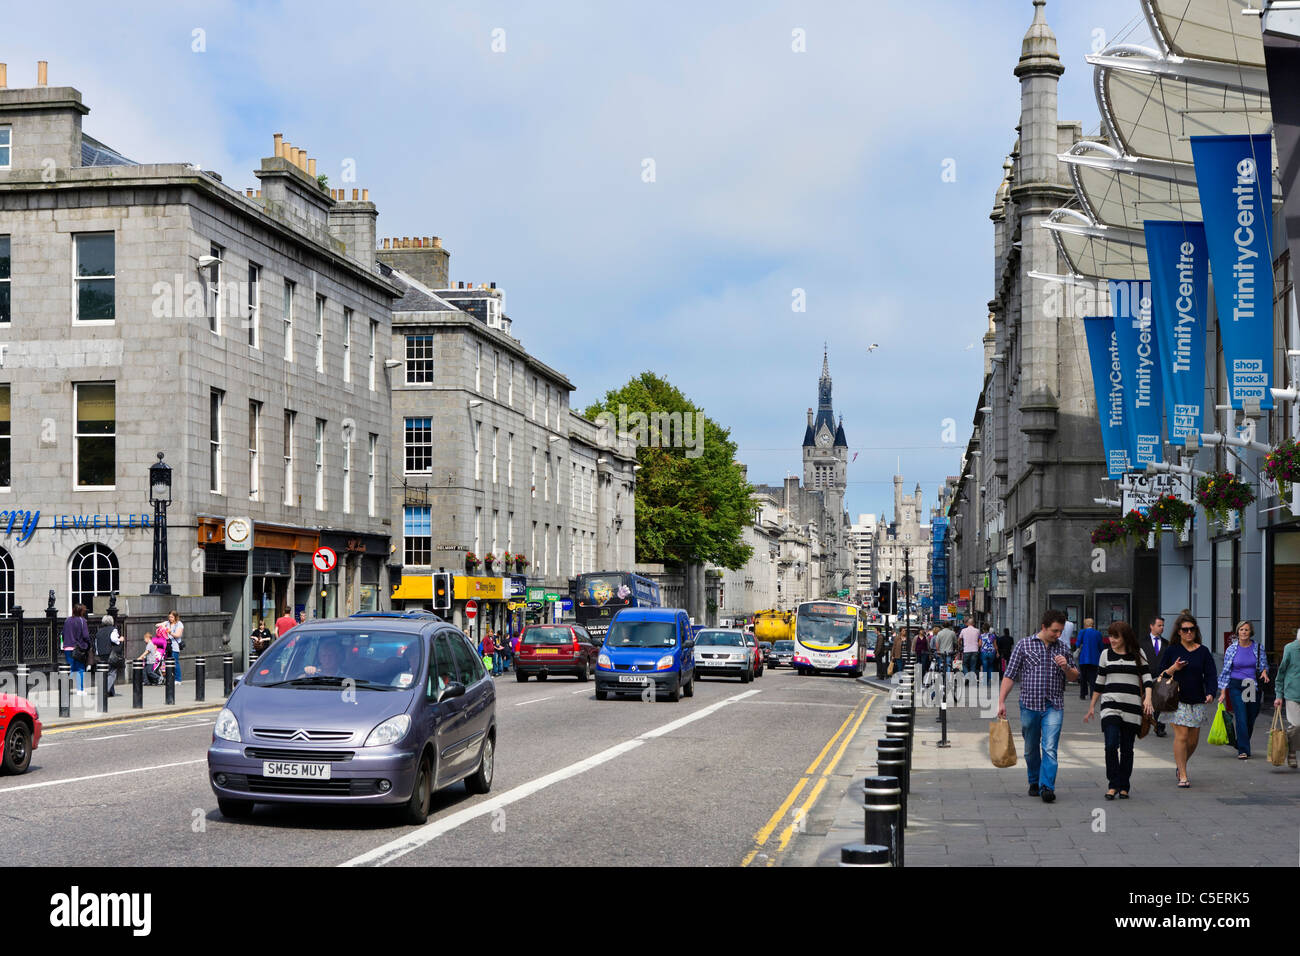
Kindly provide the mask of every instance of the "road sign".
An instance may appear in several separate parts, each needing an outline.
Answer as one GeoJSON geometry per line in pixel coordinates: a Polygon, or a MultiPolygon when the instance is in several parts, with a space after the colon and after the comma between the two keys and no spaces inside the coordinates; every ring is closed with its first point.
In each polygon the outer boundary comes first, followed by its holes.
{"type": "Polygon", "coordinates": [[[467,601],[465,607],[465,614],[468,621],[473,621],[476,617],[478,608],[477,601],[470,599],[472,600],[467,601]]]}
{"type": "Polygon", "coordinates": [[[337,563],[337,557],[336,553],[332,548],[326,547],[319,547],[313,555],[313,564],[316,570],[322,574],[331,572],[335,567],[337,563]]]}

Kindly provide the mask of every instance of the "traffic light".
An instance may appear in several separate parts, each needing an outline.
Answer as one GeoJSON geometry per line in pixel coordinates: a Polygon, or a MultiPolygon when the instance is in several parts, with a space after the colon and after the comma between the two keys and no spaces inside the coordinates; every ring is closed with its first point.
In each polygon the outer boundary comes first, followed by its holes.
{"type": "Polygon", "coordinates": [[[883,614],[891,614],[895,613],[894,595],[893,591],[894,587],[894,582],[883,582],[878,585],[877,592],[877,610],[883,614]]]}
{"type": "Polygon", "coordinates": [[[433,611],[450,611],[452,607],[453,589],[452,572],[439,572],[433,573],[433,611]]]}

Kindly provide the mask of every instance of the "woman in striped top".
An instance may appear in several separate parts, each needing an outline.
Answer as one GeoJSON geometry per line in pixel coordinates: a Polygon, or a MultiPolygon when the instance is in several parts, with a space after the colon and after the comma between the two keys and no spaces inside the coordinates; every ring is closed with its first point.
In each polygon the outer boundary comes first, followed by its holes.
{"type": "Polygon", "coordinates": [[[1133,761],[1133,744],[1141,725],[1143,714],[1153,715],[1151,673],[1131,627],[1127,622],[1115,621],[1109,626],[1107,634],[1109,646],[1102,650],[1089,708],[1084,717],[1085,722],[1092,718],[1100,701],[1101,723],[1105,739],[1105,753],[1108,788],[1105,794],[1106,800],[1128,799],[1133,761]]]}

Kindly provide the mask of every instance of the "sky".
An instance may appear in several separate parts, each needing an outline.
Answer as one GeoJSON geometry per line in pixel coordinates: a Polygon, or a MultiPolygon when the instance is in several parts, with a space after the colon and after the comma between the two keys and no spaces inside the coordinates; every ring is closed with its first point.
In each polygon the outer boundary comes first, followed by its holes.
{"type": "MultiPolygon", "coordinates": [[[[195,162],[243,189],[278,133],[316,159],[333,186],[366,187],[379,208],[378,236],[439,236],[450,251],[451,280],[498,283],[522,345],[576,383],[571,404],[579,410],[646,369],[666,377],[730,432],[753,483],[776,483],[800,470],[807,407],[815,406],[824,344],[850,448],[847,511],[892,514],[892,476],[900,466],[908,492],[920,481],[927,512],[945,476],[957,473],[982,381],[982,340],[993,290],[991,207],[1020,115],[1019,85],[1012,72],[1034,11],[1030,0],[609,2],[453,0],[432,3],[248,2],[121,3],[105,18],[102,4],[5,4],[0,13],[0,52],[12,87],[34,85],[37,59],[49,60],[50,86],[76,86],[91,110],[83,129],[138,162],[195,162]],[[944,420],[956,420],[956,441],[944,442],[944,420]]],[[[1138,0],[1049,0],[1046,10],[1066,71],[1060,82],[1060,115],[1095,133],[1099,120],[1085,55],[1119,39],[1145,39],[1138,0]]]]}

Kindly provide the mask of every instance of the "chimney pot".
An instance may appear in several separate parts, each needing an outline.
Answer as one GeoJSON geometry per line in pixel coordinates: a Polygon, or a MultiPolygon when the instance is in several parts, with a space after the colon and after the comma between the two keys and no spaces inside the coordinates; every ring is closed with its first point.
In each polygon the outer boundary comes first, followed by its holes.
{"type": "Polygon", "coordinates": [[[260,189],[256,189],[255,192],[255,198],[262,198],[262,192],[260,189]]]}
{"type": "Polygon", "coordinates": [[[362,201],[369,201],[368,196],[368,188],[364,188],[366,189],[362,189],[362,201]]]}
{"type": "Polygon", "coordinates": [[[359,190],[357,188],[353,188],[352,193],[352,200],[357,202],[359,190]]]}
{"type": "Polygon", "coordinates": [[[40,60],[37,64],[37,85],[43,87],[47,85],[48,81],[48,62],[44,60],[40,60]]]}
{"type": "Polygon", "coordinates": [[[253,194],[253,191],[251,187],[247,188],[245,193],[246,197],[251,198],[253,194]]]}
{"type": "Polygon", "coordinates": [[[313,158],[308,160],[308,174],[315,178],[317,174],[316,169],[316,160],[313,158]]]}
{"type": "Polygon", "coordinates": [[[390,247],[390,240],[386,238],[383,241],[383,249],[388,250],[390,247]]]}
{"type": "Polygon", "coordinates": [[[7,87],[7,65],[3,63],[0,63],[0,89],[7,87]]]}
{"type": "Polygon", "coordinates": [[[284,146],[282,133],[274,133],[273,138],[274,147],[273,154],[275,158],[282,158],[284,146]]]}
{"type": "Polygon", "coordinates": [[[432,244],[434,248],[441,248],[441,241],[440,237],[432,237],[432,244]]]}

